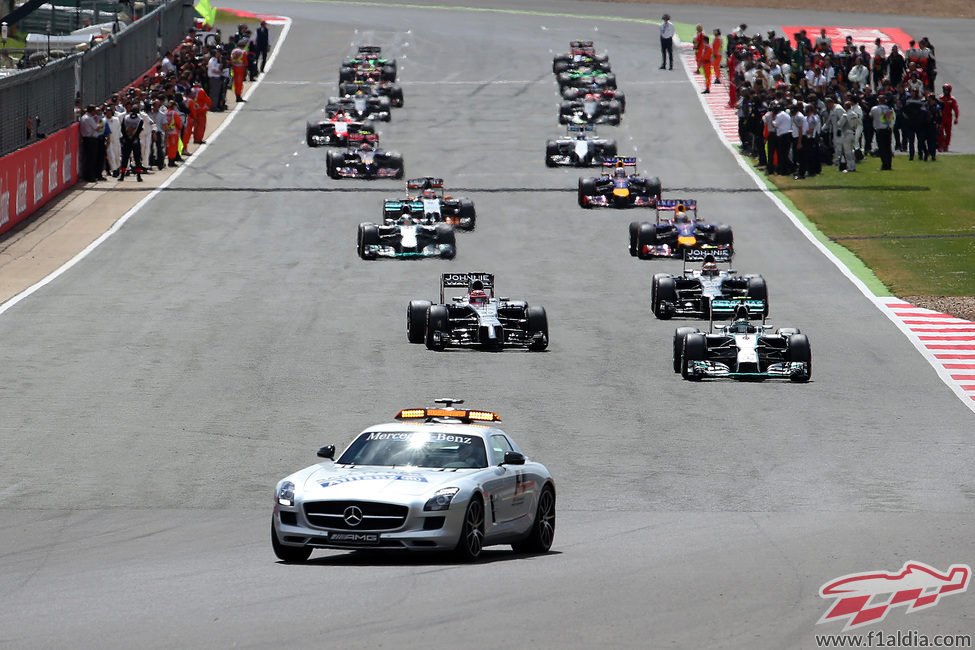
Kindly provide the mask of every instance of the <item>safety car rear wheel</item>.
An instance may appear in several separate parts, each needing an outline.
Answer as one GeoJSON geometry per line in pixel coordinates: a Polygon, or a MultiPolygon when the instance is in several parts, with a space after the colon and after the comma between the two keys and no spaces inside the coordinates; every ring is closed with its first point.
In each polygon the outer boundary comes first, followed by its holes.
{"type": "Polygon", "coordinates": [[[528,535],[524,540],[512,544],[513,551],[520,553],[545,553],[549,551],[554,539],[556,519],[556,501],[554,489],[550,485],[546,485],[540,494],[534,522],[528,535]]]}
{"type": "Polygon", "coordinates": [[[409,302],[407,314],[407,331],[408,341],[413,344],[419,344],[424,342],[425,328],[426,324],[427,312],[432,305],[430,301],[420,300],[415,300],[409,302]]]}
{"type": "Polygon", "coordinates": [[[478,559],[483,549],[484,539],[484,505],[479,495],[473,495],[465,513],[461,534],[455,552],[459,560],[467,562],[472,562],[478,559]]]}

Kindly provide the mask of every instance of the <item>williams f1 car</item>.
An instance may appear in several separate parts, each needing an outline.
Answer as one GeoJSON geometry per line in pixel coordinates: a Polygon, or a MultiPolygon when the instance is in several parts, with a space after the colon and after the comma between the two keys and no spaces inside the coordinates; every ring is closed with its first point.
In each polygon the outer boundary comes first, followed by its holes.
{"type": "Polygon", "coordinates": [[[425,343],[428,349],[441,350],[447,347],[474,347],[493,350],[514,346],[524,347],[532,351],[544,351],[549,343],[547,317],[544,307],[530,306],[525,302],[504,297],[496,298],[494,294],[494,275],[485,273],[445,273],[441,277],[440,302],[436,304],[422,300],[410,301],[407,312],[407,337],[410,343],[425,343]],[[463,288],[467,293],[453,297],[450,302],[445,302],[445,288],[463,288]]]}
{"type": "Polygon", "coordinates": [[[580,178],[578,182],[578,203],[582,208],[604,207],[627,208],[638,207],[653,208],[661,193],[661,183],[657,177],[643,177],[635,173],[636,159],[629,157],[617,157],[603,163],[605,170],[599,178],[580,178]],[[635,169],[633,174],[627,174],[627,168],[635,169]]]}
{"type": "Polygon", "coordinates": [[[585,167],[600,165],[607,161],[615,160],[617,152],[617,145],[615,140],[596,137],[595,127],[591,125],[568,125],[566,136],[546,142],[546,149],[545,162],[548,167],[564,166],[585,167]]]}
{"type": "Polygon", "coordinates": [[[407,203],[403,208],[398,218],[384,220],[384,224],[364,223],[358,224],[357,251],[360,258],[367,260],[382,258],[413,259],[434,257],[445,259],[454,259],[456,252],[455,232],[453,226],[424,219],[421,214],[413,215],[410,207],[407,203]]]}
{"type": "Polygon", "coordinates": [[[580,98],[562,101],[559,110],[559,124],[607,124],[615,126],[620,124],[622,111],[620,103],[615,100],[603,99],[597,94],[586,94],[580,98]]]}
{"type": "Polygon", "coordinates": [[[684,249],[707,247],[712,248],[717,247],[733,249],[733,233],[731,227],[725,224],[706,222],[698,217],[696,199],[659,199],[656,205],[656,222],[632,222],[629,227],[629,250],[631,255],[643,260],[659,257],[683,258],[684,249]]]}
{"type": "Polygon", "coordinates": [[[736,314],[732,322],[716,328],[712,321],[709,334],[690,327],[677,328],[673,339],[675,372],[680,372],[685,380],[697,380],[709,377],[725,377],[743,380],[763,380],[767,378],[786,378],[794,382],[808,382],[811,377],[812,367],[811,351],[808,338],[796,328],[775,328],[765,324],[764,317],[758,326],[750,321],[752,310],[740,301],[721,301],[731,303],[721,307],[734,309],[736,314]]]}
{"type": "Polygon", "coordinates": [[[402,155],[397,152],[386,151],[376,148],[377,141],[364,143],[358,147],[350,147],[344,151],[328,150],[326,160],[326,171],[328,176],[335,179],[346,178],[361,178],[365,179],[386,178],[398,179],[403,177],[404,171],[404,165],[402,155]]]}
{"type": "Polygon", "coordinates": [[[396,80],[397,72],[397,64],[395,59],[387,59],[381,56],[381,46],[360,46],[356,56],[346,59],[340,66],[339,83],[353,81],[357,73],[362,70],[379,69],[382,81],[392,82],[396,80]]]}
{"type": "Polygon", "coordinates": [[[585,66],[606,71],[611,70],[607,55],[597,55],[592,40],[575,40],[570,42],[570,52],[564,54],[556,55],[553,60],[553,73],[557,74],[571,70],[581,66],[585,66]]]}
{"type": "Polygon", "coordinates": [[[737,306],[745,306],[750,317],[759,318],[768,315],[768,294],[766,282],[761,275],[741,275],[731,268],[719,270],[718,261],[731,263],[731,250],[726,248],[701,249],[685,249],[684,271],[680,277],[660,272],[653,276],[650,295],[651,307],[657,318],[664,320],[674,317],[702,318],[716,320],[725,320],[734,317],[737,306]],[[703,261],[700,269],[687,268],[688,261],[703,261]]]}
{"type": "Polygon", "coordinates": [[[542,464],[529,460],[509,435],[497,427],[500,417],[492,411],[459,409],[462,399],[435,400],[435,408],[402,409],[393,423],[371,426],[360,433],[337,459],[334,445],[321,446],[317,454],[321,462],[287,476],[276,484],[271,525],[271,546],[276,558],[289,564],[307,561],[314,549],[426,551],[450,551],[463,561],[475,561],[486,546],[508,544],[518,553],[548,553],[554,540],[556,517],[556,490],[551,474],[542,464]]]}
{"type": "Polygon", "coordinates": [[[432,223],[441,222],[452,225],[458,229],[468,231],[474,230],[476,226],[476,211],[473,203],[469,198],[444,195],[443,189],[444,183],[442,178],[425,177],[407,180],[407,197],[403,199],[388,199],[384,201],[383,211],[385,220],[398,218],[404,207],[408,205],[412,214],[432,223]]]}

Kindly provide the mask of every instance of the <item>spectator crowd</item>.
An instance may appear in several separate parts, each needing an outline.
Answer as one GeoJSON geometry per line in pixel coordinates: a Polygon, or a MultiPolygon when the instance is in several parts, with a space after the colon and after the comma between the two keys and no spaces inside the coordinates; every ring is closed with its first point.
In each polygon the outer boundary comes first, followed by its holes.
{"type": "Polygon", "coordinates": [[[888,52],[878,37],[873,46],[855,45],[850,35],[836,48],[824,28],[813,40],[803,29],[789,38],[771,31],[765,36],[748,34],[743,23],[723,40],[720,29],[714,29],[710,38],[699,24],[693,42],[698,74],[706,75],[704,93],[709,93],[712,84],[720,84],[721,58],[726,58],[729,105],[737,110],[739,134],[743,153],[752,156],[768,174],[791,175],[797,179],[820,173],[822,166],[831,164],[845,172],[853,172],[867,155],[880,156],[882,170],[891,169],[894,150],[907,153],[910,160],[933,161],[950,147],[952,124],[957,124],[959,107],[949,83],[942,84],[940,96],[935,93],[937,70],[935,47],[926,37],[917,42],[912,40],[904,53],[894,44],[888,52]]]}
{"type": "Polygon", "coordinates": [[[81,179],[87,182],[104,181],[109,175],[121,181],[133,174],[139,182],[153,168],[175,167],[191,154],[190,144],[204,144],[208,113],[227,111],[227,94],[232,87],[237,102],[243,102],[242,87],[247,76],[253,82],[264,69],[270,42],[266,23],[262,22],[255,35],[242,23],[231,38],[224,41],[219,30],[211,31],[202,26],[192,28],[182,43],[173,52],[166,52],[157,65],[139,80],[101,105],[81,106],[81,100],[76,101],[75,111],[81,138],[81,179]]]}

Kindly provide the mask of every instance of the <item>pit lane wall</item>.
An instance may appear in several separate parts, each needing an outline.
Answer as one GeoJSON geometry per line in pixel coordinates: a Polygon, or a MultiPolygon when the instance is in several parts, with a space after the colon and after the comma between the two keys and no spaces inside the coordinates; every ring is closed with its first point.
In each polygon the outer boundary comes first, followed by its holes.
{"type": "Polygon", "coordinates": [[[78,182],[79,132],[76,123],[29,146],[0,158],[0,234],[9,230],[30,216],[54,197],[78,182]]]}

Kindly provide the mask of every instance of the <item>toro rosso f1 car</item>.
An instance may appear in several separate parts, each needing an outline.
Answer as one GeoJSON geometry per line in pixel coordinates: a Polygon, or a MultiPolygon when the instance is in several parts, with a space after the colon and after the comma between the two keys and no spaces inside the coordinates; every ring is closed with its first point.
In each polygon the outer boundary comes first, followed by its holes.
{"type": "Polygon", "coordinates": [[[578,203],[582,208],[604,207],[627,208],[638,207],[653,208],[661,193],[661,183],[657,177],[643,177],[635,173],[627,174],[628,167],[635,170],[636,158],[617,157],[603,163],[605,170],[599,178],[580,178],[578,184],[578,203]]]}
{"type": "Polygon", "coordinates": [[[544,351],[549,343],[547,318],[544,307],[530,306],[525,302],[504,297],[496,298],[494,294],[494,275],[485,273],[448,273],[441,276],[440,301],[437,305],[423,300],[410,301],[407,312],[407,336],[410,343],[425,343],[428,349],[441,350],[447,347],[473,347],[491,350],[499,350],[505,347],[518,346],[533,351],[544,351]],[[465,289],[465,293],[445,303],[445,291],[448,287],[465,289]]]}
{"type": "Polygon", "coordinates": [[[709,334],[690,327],[677,328],[673,339],[675,372],[680,372],[685,380],[698,380],[708,377],[726,377],[743,380],[763,380],[767,378],[786,378],[794,382],[808,382],[811,377],[812,365],[810,344],[807,337],[796,328],[784,328],[774,329],[762,319],[758,326],[749,321],[753,311],[741,301],[720,301],[730,303],[721,307],[736,310],[733,322],[716,328],[712,321],[709,334]]]}
{"type": "Polygon", "coordinates": [[[768,294],[766,282],[761,275],[739,275],[735,269],[718,270],[718,261],[731,263],[731,251],[725,248],[685,249],[684,272],[679,277],[660,272],[653,276],[650,295],[651,307],[658,319],[666,320],[675,316],[719,320],[725,320],[734,316],[736,307],[743,304],[751,317],[759,318],[768,314],[768,294]],[[700,269],[687,268],[687,261],[704,261],[700,269]]]}
{"type": "Polygon", "coordinates": [[[473,202],[468,198],[445,195],[443,191],[444,183],[442,178],[424,177],[407,180],[407,197],[403,199],[386,199],[383,206],[384,220],[393,219],[399,216],[405,206],[409,206],[412,214],[430,222],[442,222],[452,225],[458,229],[468,231],[474,230],[476,226],[476,212],[473,202]]]}
{"type": "Polygon", "coordinates": [[[544,465],[529,460],[507,433],[497,428],[501,418],[493,411],[461,409],[462,399],[438,399],[433,407],[400,410],[395,422],[368,427],[337,457],[334,445],[321,446],[317,454],[321,462],[287,476],[276,484],[271,525],[271,546],[276,557],[286,563],[304,563],[315,549],[426,551],[452,552],[462,561],[476,561],[486,546],[508,544],[518,553],[547,553],[554,539],[556,518],[556,490],[551,474],[544,465]]]}
{"type": "Polygon", "coordinates": [[[454,228],[450,224],[436,222],[422,218],[422,214],[412,215],[410,204],[404,204],[399,218],[387,218],[382,225],[370,223],[361,223],[358,228],[357,251],[360,257],[365,260],[374,260],[380,258],[412,259],[434,257],[445,259],[453,259],[456,253],[456,244],[454,228]]]}
{"type": "Polygon", "coordinates": [[[595,127],[591,125],[568,125],[566,136],[546,142],[546,153],[545,160],[548,167],[564,166],[585,167],[600,165],[607,161],[614,160],[617,153],[617,145],[615,140],[596,137],[595,127]]]}
{"type": "Polygon", "coordinates": [[[365,142],[358,147],[350,147],[344,151],[327,151],[326,170],[329,177],[334,179],[347,178],[361,178],[365,179],[386,178],[401,179],[404,173],[404,166],[402,155],[397,152],[386,151],[376,148],[378,141],[365,142]]]}
{"type": "Polygon", "coordinates": [[[656,202],[656,222],[632,222],[629,227],[629,250],[631,255],[643,259],[661,257],[682,258],[685,249],[707,247],[711,248],[715,247],[733,249],[733,233],[731,227],[725,224],[706,222],[698,217],[696,199],[661,199],[656,202]]]}
{"type": "Polygon", "coordinates": [[[392,82],[396,80],[397,72],[397,63],[395,59],[388,59],[381,56],[381,47],[368,45],[359,47],[356,56],[346,59],[340,66],[339,82],[341,83],[353,80],[359,70],[379,69],[382,81],[392,82]]]}

